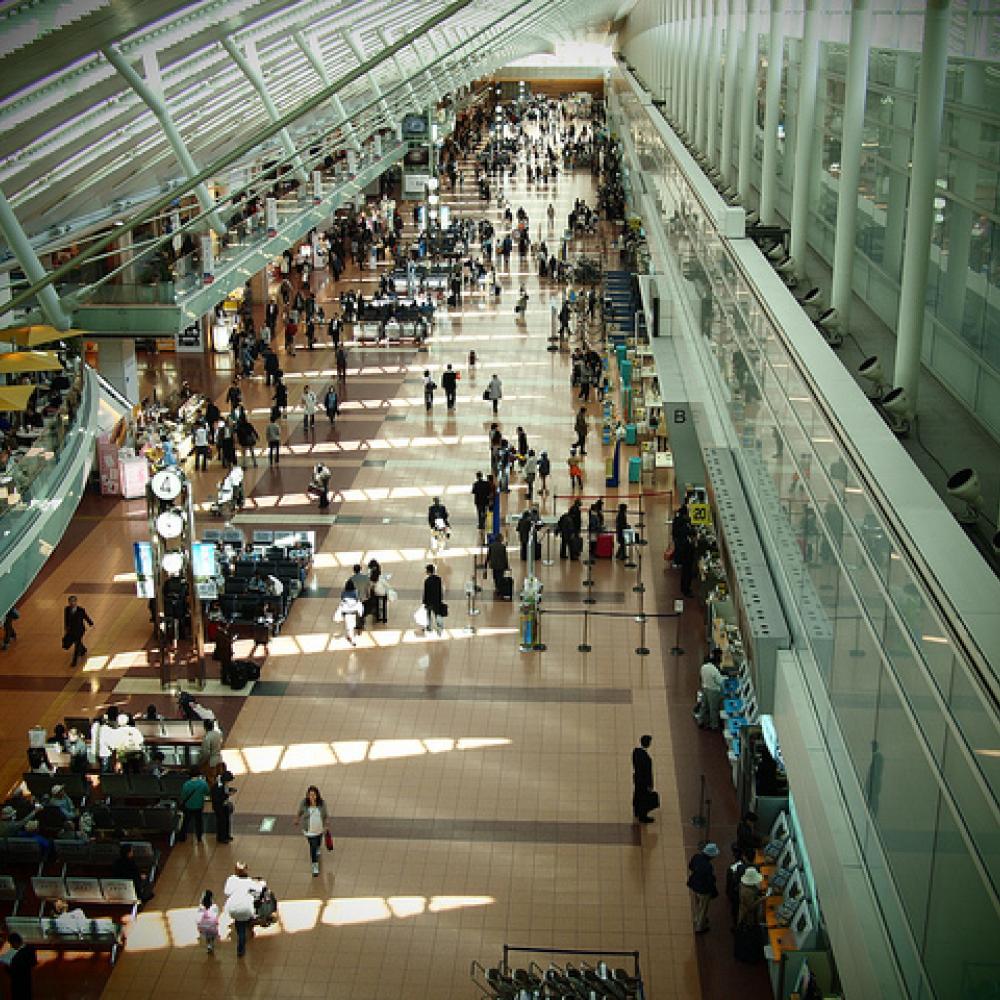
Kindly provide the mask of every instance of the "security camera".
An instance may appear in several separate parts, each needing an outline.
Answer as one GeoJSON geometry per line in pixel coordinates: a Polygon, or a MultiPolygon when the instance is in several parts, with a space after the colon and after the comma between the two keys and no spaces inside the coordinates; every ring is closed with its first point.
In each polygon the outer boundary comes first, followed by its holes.
{"type": "Polygon", "coordinates": [[[788,255],[783,244],[779,243],[767,251],[766,256],[773,262],[779,262],[787,258],[788,255]]]}
{"type": "Polygon", "coordinates": [[[814,321],[824,338],[831,347],[840,347],[843,342],[843,336],[841,331],[839,314],[836,309],[831,307],[821,311],[814,321]]]}
{"type": "Polygon", "coordinates": [[[822,295],[819,287],[813,285],[802,297],[798,299],[799,304],[806,308],[820,308],[822,305],[822,295]]]}
{"type": "Polygon", "coordinates": [[[746,224],[749,228],[755,226],[759,223],[760,219],[759,213],[755,210],[751,210],[746,213],[746,224]]]}
{"type": "Polygon", "coordinates": [[[983,501],[980,480],[974,469],[970,467],[961,470],[950,477],[947,482],[946,487],[950,495],[963,502],[966,506],[964,511],[957,515],[959,521],[968,524],[976,523],[983,501]]]}
{"type": "Polygon", "coordinates": [[[888,415],[891,428],[897,435],[904,435],[909,432],[914,414],[912,406],[904,389],[899,386],[890,390],[881,400],[881,405],[888,415]]]}
{"type": "Polygon", "coordinates": [[[883,396],[887,387],[882,366],[878,356],[870,356],[864,360],[858,369],[858,374],[864,379],[874,383],[875,392],[875,396],[870,398],[878,399],[883,396]]]}

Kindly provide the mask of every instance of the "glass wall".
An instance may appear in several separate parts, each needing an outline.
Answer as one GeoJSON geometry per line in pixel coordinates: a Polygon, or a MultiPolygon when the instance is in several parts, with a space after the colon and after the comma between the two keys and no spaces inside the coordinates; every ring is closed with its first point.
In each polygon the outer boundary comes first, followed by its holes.
{"type": "MultiPolygon", "coordinates": [[[[766,522],[760,525],[800,612],[795,643],[809,646],[819,668],[819,679],[806,677],[847,803],[856,803],[851,817],[911,997],[960,996],[955,985],[987,974],[1000,981],[995,952],[997,886],[1000,881],[1000,849],[996,823],[1000,760],[995,754],[997,717],[963,652],[954,647],[882,513],[876,491],[840,445],[838,427],[813,396],[793,354],[725,241],[719,238],[644,111],[621,80],[617,104],[661,216],[675,260],[670,262],[680,294],[675,308],[698,321],[720,373],[727,411],[739,443],[738,461],[766,522]]],[[[843,80],[827,77],[827,102],[835,111],[843,80]]],[[[833,144],[824,153],[824,169],[836,162],[833,144]]],[[[878,167],[869,176],[873,196],[880,182],[878,167]]]]}

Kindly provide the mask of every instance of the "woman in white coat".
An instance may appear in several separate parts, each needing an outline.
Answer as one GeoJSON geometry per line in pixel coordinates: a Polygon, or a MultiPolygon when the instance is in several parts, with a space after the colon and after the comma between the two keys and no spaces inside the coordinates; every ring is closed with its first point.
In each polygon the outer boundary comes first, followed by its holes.
{"type": "Polygon", "coordinates": [[[228,877],[224,887],[226,898],[225,910],[236,926],[237,956],[242,957],[245,953],[249,929],[255,916],[255,899],[265,888],[265,882],[250,877],[246,865],[241,862],[236,864],[234,874],[228,877]]]}
{"type": "Polygon", "coordinates": [[[352,645],[356,645],[355,632],[359,615],[363,613],[363,606],[358,597],[353,580],[348,580],[342,593],[340,603],[335,614],[335,621],[343,622],[346,636],[352,645]]]}

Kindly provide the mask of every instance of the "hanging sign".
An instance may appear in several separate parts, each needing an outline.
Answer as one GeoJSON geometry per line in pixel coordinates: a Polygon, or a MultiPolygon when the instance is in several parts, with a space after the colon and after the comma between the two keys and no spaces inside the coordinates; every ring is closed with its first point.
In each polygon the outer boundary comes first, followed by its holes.
{"type": "Polygon", "coordinates": [[[277,202],[275,198],[265,198],[265,218],[268,238],[272,238],[277,235],[278,221],[277,202]]]}
{"type": "Polygon", "coordinates": [[[312,173],[312,182],[313,190],[312,194],[314,204],[320,204],[323,198],[322,172],[315,169],[312,173]]]}
{"type": "Polygon", "coordinates": [[[382,136],[376,133],[373,137],[373,149],[375,157],[380,158],[383,154],[382,136]]]}
{"type": "Polygon", "coordinates": [[[356,152],[350,148],[347,152],[347,163],[349,176],[353,177],[357,173],[358,167],[358,161],[356,152]]]}
{"type": "Polygon", "coordinates": [[[201,240],[201,254],[203,281],[203,285],[209,285],[213,283],[215,278],[215,264],[214,247],[211,235],[202,235],[201,240]]]}

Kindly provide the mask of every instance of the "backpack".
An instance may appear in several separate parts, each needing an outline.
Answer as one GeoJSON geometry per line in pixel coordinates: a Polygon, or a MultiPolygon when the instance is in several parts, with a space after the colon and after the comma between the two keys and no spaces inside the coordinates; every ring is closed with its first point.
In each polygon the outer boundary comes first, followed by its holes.
{"type": "Polygon", "coordinates": [[[265,885],[259,893],[254,896],[255,923],[260,926],[268,926],[273,923],[277,914],[278,902],[274,893],[265,885]]]}

